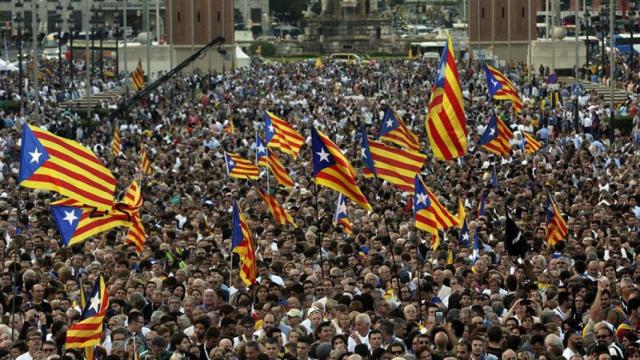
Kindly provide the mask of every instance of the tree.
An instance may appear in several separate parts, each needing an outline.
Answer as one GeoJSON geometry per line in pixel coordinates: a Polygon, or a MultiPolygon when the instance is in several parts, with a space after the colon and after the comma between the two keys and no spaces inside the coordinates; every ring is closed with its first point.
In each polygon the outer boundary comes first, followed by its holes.
{"type": "Polygon", "coordinates": [[[303,19],[303,13],[307,8],[310,0],[270,0],[270,8],[272,13],[281,21],[291,23],[299,24],[303,19]]]}

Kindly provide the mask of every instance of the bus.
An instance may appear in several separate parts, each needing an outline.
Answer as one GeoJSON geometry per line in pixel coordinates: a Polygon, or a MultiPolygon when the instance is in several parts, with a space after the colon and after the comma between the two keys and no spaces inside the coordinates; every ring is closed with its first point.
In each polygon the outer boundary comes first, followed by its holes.
{"type": "Polygon", "coordinates": [[[410,44],[413,54],[418,54],[424,59],[439,59],[442,53],[445,42],[441,41],[442,42],[415,42],[410,44]]]}
{"type": "Polygon", "coordinates": [[[635,34],[632,38],[630,33],[626,33],[624,34],[619,34],[615,35],[615,44],[616,48],[620,53],[625,54],[629,54],[633,48],[633,54],[635,55],[640,53],[640,34],[635,34]]]}

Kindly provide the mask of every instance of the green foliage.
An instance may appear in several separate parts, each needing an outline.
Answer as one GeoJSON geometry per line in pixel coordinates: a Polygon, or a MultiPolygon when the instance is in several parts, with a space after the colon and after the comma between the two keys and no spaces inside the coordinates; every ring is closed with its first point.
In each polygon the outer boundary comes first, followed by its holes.
{"type": "Polygon", "coordinates": [[[259,41],[251,44],[249,48],[250,55],[257,55],[256,51],[258,48],[258,46],[260,46],[261,52],[260,56],[266,57],[270,57],[275,55],[277,50],[275,45],[271,43],[263,41],[259,41]]]}

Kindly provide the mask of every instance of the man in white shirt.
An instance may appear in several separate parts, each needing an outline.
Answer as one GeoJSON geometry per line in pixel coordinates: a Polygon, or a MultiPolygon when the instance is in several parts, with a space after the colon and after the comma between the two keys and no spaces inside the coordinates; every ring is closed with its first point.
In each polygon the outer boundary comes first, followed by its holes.
{"type": "Polygon", "coordinates": [[[353,352],[357,344],[366,344],[370,348],[368,335],[370,331],[371,321],[370,317],[365,313],[361,313],[356,316],[355,321],[355,330],[351,330],[348,342],[348,351],[353,352]]]}
{"type": "Polygon", "coordinates": [[[42,344],[42,335],[38,330],[29,331],[27,338],[27,343],[29,350],[23,354],[17,357],[16,360],[32,360],[37,354],[41,352],[42,344]]]}

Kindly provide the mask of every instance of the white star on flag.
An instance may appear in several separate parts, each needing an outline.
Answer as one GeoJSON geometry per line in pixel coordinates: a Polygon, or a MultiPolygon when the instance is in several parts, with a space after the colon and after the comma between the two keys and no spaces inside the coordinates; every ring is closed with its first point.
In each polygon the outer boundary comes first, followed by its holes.
{"type": "Polygon", "coordinates": [[[231,160],[229,160],[228,163],[230,167],[232,167],[236,164],[231,160]]]}
{"type": "Polygon", "coordinates": [[[347,214],[347,210],[346,206],[344,202],[343,202],[339,205],[338,210],[338,214],[347,214]]]}
{"type": "Polygon", "coordinates": [[[274,125],[269,125],[269,126],[268,128],[271,133],[274,133],[275,131],[275,130],[273,126],[274,125]]]}
{"type": "Polygon", "coordinates": [[[361,151],[362,157],[366,159],[367,157],[367,153],[365,148],[362,148],[361,151]]]}
{"type": "Polygon", "coordinates": [[[387,127],[389,127],[389,128],[393,127],[394,123],[393,120],[389,119],[386,123],[387,127]]]}
{"type": "Polygon", "coordinates": [[[259,154],[260,153],[264,153],[266,149],[265,148],[261,143],[257,148],[259,154]]]}
{"type": "Polygon", "coordinates": [[[63,219],[63,220],[68,222],[70,226],[72,225],[74,221],[78,219],[79,218],[75,215],[75,211],[73,210],[72,210],[68,212],[64,210],[65,216],[63,219]]]}
{"type": "Polygon", "coordinates": [[[425,193],[420,193],[416,194],[417,199],[416,204],[416,205],[421,203],[425,205],[425,206],[427,205],[428,195],[425,193]]]}
{"type": "Polygon", "coordinates": [[[100,294],[96,292],[95,296],[90,299],[90,309],[95,309],[93,310],[98,314],[101,303],[100,294]]]}
{"type": "Polygon", "coordinates": [[[467,233],[465,233],[462,238],[463,238],[463,239],[465,242],[469,241],[469,234],[467,233]]]}
{"type": "Polygon", "coordinates": [[[37,165],[39,162],[40,156],[41,158],[42,153],[38,152],[37,146],[33,152],[29,152],[30,156],[31,154],[31,159],[30,163],[34,163],[34,161],[37,165]]]}
{"type": "Polygon", "coordinates": [[[495,128],[493,127],[492,126],[489,130],[489,134],[492,136],[493,136],[495,132],[495,128]]]}
{"type": "Polygon", "coordinates": [[[329,162],[329,156],[330,154],[326,152],[324,148],[321,148],[321,151],[316,153],[320,158],[320,162],[325,161],[329,162]]]}

